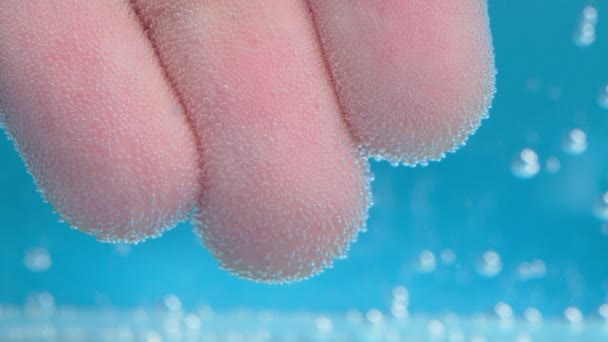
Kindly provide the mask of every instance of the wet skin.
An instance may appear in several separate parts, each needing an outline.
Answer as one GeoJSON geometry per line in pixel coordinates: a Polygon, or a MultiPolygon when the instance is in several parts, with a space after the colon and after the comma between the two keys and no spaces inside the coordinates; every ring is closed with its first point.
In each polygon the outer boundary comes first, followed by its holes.
{"type": "Polygon", "coordinates": [[[373,156],[410,166],[438,159],[462,145],[486,114],[494,92],[494,60],[485,0],[241,0],[29,1],[9,0],[0,2],[0,105],[3,123],[45,197],[67,223],[102,240],[135,242],[157,236],[184,219],[193,218],[195,229],[225,269],[245,278],[268,282],[288,282],[316,275],[344,254],[365,223],[370,202],[367,158],[373,156]]]}

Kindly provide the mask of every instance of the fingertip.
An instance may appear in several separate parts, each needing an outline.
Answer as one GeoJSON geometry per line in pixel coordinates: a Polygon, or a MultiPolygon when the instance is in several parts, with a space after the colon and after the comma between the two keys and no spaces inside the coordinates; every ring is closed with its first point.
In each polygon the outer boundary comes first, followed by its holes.
{"type": "Polygon", "coordinates": [[[168,88],[152,52],[126,4],[119,2],[32,2],[0,2],[0,101],[3,105],[6,128],[44,196],[67,223],[103,241],[137,242],[158,235],[189,215],[199,190],[197,158],[194,141],[178,102],[168,88]]]}
{"type": "Polygon", "coordinates": [[[495,91],[495,70],[486,0],[468,0],[431,2],[422,0],[378,2],[356,1],[332,1],[312,0],[312,7],[345,116],[356,138],[371,156],[397,164],[416,165],[443,158],[446,152],[455,151],[478,128],[482,119],[486,117],[495,91]]]}
{"type": "Polygon", "coordinates": [[[178,81],[175,85],[181,94],[201,143],[204,175],[202,183],[203,194],[199,203],[200,214],[195,225],[205,244],[225,270],[241,277],[267,283],[283,283],[305,279],[319,273],[344,254],[365,223],[369,201],[368,162],[356,152],[334,96],[305,1],[183,1],[176,5],[171,1],[139,0],[136,7],[146,22],[150,23],[149,32],[170,75],[178,81]]]}

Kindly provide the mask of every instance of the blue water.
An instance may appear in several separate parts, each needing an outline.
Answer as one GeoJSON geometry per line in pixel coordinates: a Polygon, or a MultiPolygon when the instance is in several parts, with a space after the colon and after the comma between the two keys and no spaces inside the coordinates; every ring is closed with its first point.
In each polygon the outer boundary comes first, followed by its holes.
{"type": "Polygon", "coordinates": [[[465,317],[481,314],[497,318],[497,302],[510,306],[516,319],[525,319],[525,310],[533,306],[546,318],[566,322],[566,309],[579,310],[585,320],[603,320],[598,310],[608,299],[608,224],[593,214],[593,206],[608,189],[608,111],[596,103],[600,89],[608,83],[608,3],[600,1],[548,0],[520,1],[490,0],[490,13],[498,72],[497,93],[490,117],[462,150],[424,168],[394,168],[385,163],[372,163],[376,179],[373,185],[374,202],[367,230],[352,247],[347,258],[316,278],[292,285],[270,286],[238,279],[218,269],[215,262],[192,233],[190,224],[183,224],[159,238],[131,247],[100,244],[91,237],[67,228],[40,198],[17,153],[4,137],[0,141],[0,307],[21,307],[42,291],[51,294],[57,307],[66,306],[99,310],[159,309],[168,295],[177,295],[186,311],[205,305],[221,312],[240,309],[319,313],[341,315],[355,309],[365,314],[375,309],[390,317],[395,286],[404,286],[409,293],[408,312],[432,317],[452,313],[465,317]],[[572,43],[584,5],[593,4],[599,12],[595,43],[584,48],[572,43]],[[537,152],[541,170],[529,180],[516,177],[511,170],[513,160],[526,147],[537,152]],[[52,263],[48,269],[37,273],[26,267],[24,257],[35,246],[46,249],[52,263]],[[567,154],[562,146],[570,131],[577,128],[586,133],[588,148],[578,155],[567,154]],[[485,276],[482,268],[484,252],[487,258],[498,254],[500,263],[487,265],[485,276]],[[559,171],[546,166],[548,157],[559,159],[559,171]],[[535,267],[527,277],[525,265],[536,260],[535,267]],[[451,264],[449,258],[451,250],[456,259],[451,264]]]}

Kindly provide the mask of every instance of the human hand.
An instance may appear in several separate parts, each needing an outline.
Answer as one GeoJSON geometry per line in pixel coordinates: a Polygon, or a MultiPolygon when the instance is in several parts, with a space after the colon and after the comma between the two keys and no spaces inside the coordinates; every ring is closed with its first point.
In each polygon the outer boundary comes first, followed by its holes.
{"type": "Polygon", "coordinates": [[[0,1],[0,104],[2,119],[43,195],[69,224],[102,240],[136,242],[155,236],[193,215],[195,227],[223,267],[243,277],[266,282],[287,282],[315,275],[344,254],[365,223],[370,202],[367,156],[410,165],[436,160],[461,145],[487,112],[494,90],[494,62],[485,0],[276,0],[239,0],[27,1],[0,1]]]}

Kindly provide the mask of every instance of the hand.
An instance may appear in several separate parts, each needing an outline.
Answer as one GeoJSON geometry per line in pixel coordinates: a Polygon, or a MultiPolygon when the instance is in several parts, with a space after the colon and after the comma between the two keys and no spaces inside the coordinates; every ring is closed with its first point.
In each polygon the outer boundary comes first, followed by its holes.
{"type": "Polygon", "coordinates": [[[315,275],[343,255],[365,222],[370,201],[367,156],[410,165],[436,160],[461,145],[477,127],[488,109],[494,90],[494,62],[485,0],[237,0],[31,1],[9,0],[0,2],[0,98],[4,124],[42,192],[67,223],[104,241],[137,242],[157,235],[193,215],[196,229],[223,267],[243,277],[266,282],[292,281],[315,275]]]}

